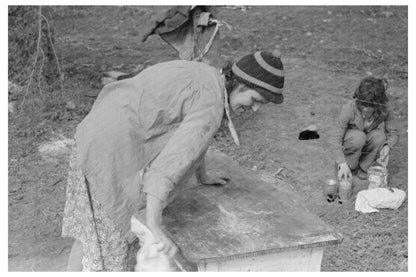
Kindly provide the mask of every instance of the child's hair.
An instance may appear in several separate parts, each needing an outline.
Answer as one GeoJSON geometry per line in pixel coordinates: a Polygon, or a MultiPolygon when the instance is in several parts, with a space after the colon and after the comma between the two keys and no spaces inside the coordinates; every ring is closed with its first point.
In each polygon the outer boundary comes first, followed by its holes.
{"type": "Polygon", "coordinates": [[[387,109],[386,105],[388,101],[388,97],[385,93],[388,87],[388,83],[386,79],[382,79],[371,77],[365,77],[360,83],[354,94],[353,98],[357,98],[357,103],[361,108],[361,106],[374,107],[377,113],[382,114],[380,113],[385,113],[387,109]]]}

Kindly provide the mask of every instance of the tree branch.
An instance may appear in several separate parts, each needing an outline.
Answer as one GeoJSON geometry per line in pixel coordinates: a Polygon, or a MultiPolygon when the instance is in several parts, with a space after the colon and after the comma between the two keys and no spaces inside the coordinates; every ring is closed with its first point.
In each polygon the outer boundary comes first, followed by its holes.
{"type": "Polygon", "coordinates": [[[54,57],[55,57],[58,69],[60,84],[61,90],[61,94],[63,91],[63,83],[64,77],[61,70],[61,66],[54,47],[53,44],[50,33],[50,29],[48,20],[47,19],[44,15],[41,15],[45,21],[47,25],[47,31],[48,37],[51,47],[53,51],[54,57]]]}
{"type": "Polygon", "coordinates": [[[42,56],[42,62],[40,68],[38,72],[38,89],[41,94],[41,76],[43,69],[45,57],[44,52],[41,47],[40,49],[42,56]]]}
{"type": "Polygon", "coordinates": [[[22,111],[26,100],[27,95],[28,95],[34,72],[36,68],[36,63],[37,65],[39,51],[40,47],[41,35],[41,18],[42,6],[39,6],[38,16],[39,18],[38,24],[39,22],[38,34],[37,47],[36,52],[35,59],[32,70],[30,74],[28,85],[27,84],[25,95],[24,93],[23,99],[21,105],[21,107],[22,111]]]}

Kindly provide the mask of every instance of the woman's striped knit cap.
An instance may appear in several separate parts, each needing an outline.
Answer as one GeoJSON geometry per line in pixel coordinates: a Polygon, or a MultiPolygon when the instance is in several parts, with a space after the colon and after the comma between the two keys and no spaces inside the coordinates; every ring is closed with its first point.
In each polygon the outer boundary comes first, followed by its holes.
{"type": "Polygon", "coordinates": [[[278,104],[283,102],[284,70],[280,57],[280,52],[276,50],[272,52],[266,51],[260,51],[245,56],[235,63],[233,65],[232,70],[237,80],[260,93],[266,100],[278,104]]]}

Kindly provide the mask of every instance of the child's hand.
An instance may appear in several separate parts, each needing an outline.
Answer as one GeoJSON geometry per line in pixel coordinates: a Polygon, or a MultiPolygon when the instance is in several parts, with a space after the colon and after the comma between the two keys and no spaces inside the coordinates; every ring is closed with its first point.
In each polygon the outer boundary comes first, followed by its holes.
{"type": "Polygon", "coordinates": [[[379,159],[377,161],[381,166],[386,167],[387,167],[389,156],[390,147],[387,145],[385,145],[380,151],[379,159]]]}
{"type": "Polygon", "coordinates": [[[338,166],[338,179],[339,181],[344,180],[351,180],[352,176],[351,171],[347,163],[343,163],[338,166]]]}

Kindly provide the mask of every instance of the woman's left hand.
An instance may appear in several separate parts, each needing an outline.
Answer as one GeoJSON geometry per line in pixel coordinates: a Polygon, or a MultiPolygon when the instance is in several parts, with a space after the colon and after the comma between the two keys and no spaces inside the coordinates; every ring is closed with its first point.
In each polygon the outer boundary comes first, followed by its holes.
{"type": "Polygon", "coordinates": [[[204,185],[217,186],[222,186],[226,184],[230,181],[230,177],[222,176],[221,177],[222,173],[216,174],[213,176],[209,176],[206,171],[205,160],[205,158],[203,158],[195,173],[197,179],[200,183],[204,185]]]}

